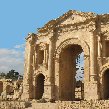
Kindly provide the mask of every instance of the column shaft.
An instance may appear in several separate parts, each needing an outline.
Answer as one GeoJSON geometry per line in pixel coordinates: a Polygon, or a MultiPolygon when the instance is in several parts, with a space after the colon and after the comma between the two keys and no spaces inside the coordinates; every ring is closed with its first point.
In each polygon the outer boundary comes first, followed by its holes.
{"type": "Polygon", "coordinates": [[[101,40],[99,35],[98,37],[98,57],[101,57],[101,47],[102,49],[101,44],[101,40]]]}
{"type": "Polygon", "coordinates": [[[94,34],[91,34],[90,39],[90,79],[91,81],[95,81],[96,73],[95,74],[96,68],[95,70],[96,67],[96,63],[95,65],[96,60],[96,56],[95,52],[96,54],[95,47],[95,41],[94,34]]]}
{"type": "Polygon", "coordinates": [[[50,41],[49,48],[49,52],[48,65],[48,74],[49,72],[48,77],[48,83],[47,81],[48,86],[47,86],[49,90],[49,94],[47,91],[48,95],[47,93],[48,99],[54,99],[54,84],[55,86],[54,81],[54,55],[53,57],[54,51],[54,45],[51,39],[50,41]]]}
{"type": "Polygon", "coordinates": [[[49,76],[49,80],[50,84],[52,84],[53,72],[53,46],[52,42],[50,42],[49,47],[49,54],[48,67],[49,76]]]}

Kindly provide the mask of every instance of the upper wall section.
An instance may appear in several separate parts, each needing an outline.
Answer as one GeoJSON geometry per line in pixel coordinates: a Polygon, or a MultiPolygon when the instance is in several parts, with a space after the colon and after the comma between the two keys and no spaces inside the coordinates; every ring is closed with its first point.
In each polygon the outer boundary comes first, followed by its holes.
{"type": "Polygon", "coordinates": [[[103,14],[105,15],[100,15],[100,22],[102,35],[108,36],[107,38],[109,39],[109,14],[103,14]]]}
{"type": "Polygon", "coordinates": [[[81,23],[89,20],[90,18],[90,20],[95,19],[96,15],[94,13],[86,12],[80,12],[72,10],[69,11],[58,18],[54,20],[49,21],[48,23],[43,26],[45,27],[43,27],[39,29],[38,28],[38,33],[42,33],[52,30],[54,28],[58,27],[59,26],[73,24],[78,23],[82,22],[81,23]]]}
{"type": "MultiPolygon", "coordinates": [[[[109,37],[109,14],[99,15],[94,14],[96,13],[86,12],[80,12],[73,10],[71,10],[69,11],[56,19],[50,21],[41,28],[38,29],[37,38],[37,44],[41,43],[42,42],[47,42],[49,45],[49,39],[54,36],[54,37],[58,36],[62,36],[60,35],[67,33],[69,31],[69,32],[73,33],[71,32],[77,32],[75,33],[79,32],[81,33],[82,32],[86,32],[87,35],[87,32],[92,32],[92,33],[96,31],[96,34],[103,35],[105,35],[108,39],[109,37]],[[70,31],[68,30],[70,29],[70,31]]],[[[89,35],[88,34],[86,38],[86,35],[85,37],[87,41],[89,39],[89,35]]],[[[83,36],[82,37],[83,39],[83,36]]]]}

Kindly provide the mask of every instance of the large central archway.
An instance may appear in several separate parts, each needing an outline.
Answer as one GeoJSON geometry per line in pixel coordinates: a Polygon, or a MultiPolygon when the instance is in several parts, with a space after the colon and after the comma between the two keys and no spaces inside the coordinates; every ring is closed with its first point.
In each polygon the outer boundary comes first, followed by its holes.
{"type": "Polygon", "coordinates": [[[76,59],[77,59],[79,54],[83,52],[82,47],[80,45],[74,44],[73,45],[69,45],[62,49],[62,53],[61,51],[59,62],[60,62],[59,69],[59,88],[60,100],[70,101],[71,100],[75,100],[75,96],[76,82],[76,69],[77,71],[76,67],[77,63],[76,65],[76,59]]]}
{"type": "MultiPolygon", "coordinates": [[[[90,80],[90,51],[89,47],[85,41],[81,40],[80,40],[77,38],[70,38],[72,39],[68,39],[64,41],[57,45],[55,56],[55,86],[56,84],[55,93],[55,99],[57,100],[61,100],[66,101],[75,100],[75,90],[74,88],[72,89],[69,87],[75,87],[76,83],[75,85],[75,78],[76,66],[75,68],[76,64],[74,63],[76,63],[76,59],[81,52],[85,52],[82,54],[84,54],[83,59],[84,57],[84,82],[83,80],[84,84],[84,92],[82,89],[82,99],[86,99],[87,95],[88,95],[87,90],[87,82],[91,81],[90,80]],[[65,67],[64,69],[68,69],[68,71],[66,70],[62,70],[63,66],[65,67]],[[63,73],[64,71],[65,75],[63,75],[62,71],[63,73]],[[68,62],[69,60],[68,65],[66,63],[67,63],[67,60],[68,62]],[[61,90],[65,89],[64,92],[61,90]],[[65,90],[69,90],[70,91],[67,91],[67,93],[65,90]],[[67,67],[66,67],[66,64],[68,66],[67,67]],[[69,59],[67,58],[70,57],[69,59]],[[66,60],[66,62],[64,61],[65,60],[66,60]],[[66,81],[69,80],[68,82],[66,81]],[[70,97],[65,97],[68,96],[70,97]],[[74,72],[73,70],[74,68],[74,72]],[[63,79],[64,78],[66,79],[63,79]],[[63,84],[65,85],[62,85],[63,84]]],[[[83,84],[82,87],[83,89],[83,84]]]]}

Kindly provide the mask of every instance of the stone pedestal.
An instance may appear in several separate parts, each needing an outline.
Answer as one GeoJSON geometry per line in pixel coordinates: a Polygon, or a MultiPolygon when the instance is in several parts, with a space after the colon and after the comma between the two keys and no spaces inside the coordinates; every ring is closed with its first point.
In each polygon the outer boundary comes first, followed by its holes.
{"type": "Polygon", "coordinates": [[[97,89],[98,91],[97,86],[98,85],[97,82],[94,81],[92,82],[85,83],[84,87],[85,87],[84,95],[84,99],[87,100],[94,100],[99,99],[98,97],[98,93],[97,89]]]}
{"type": "Polygon", "coordinates": [[[23,93],[21,97],[22,100],[27,100],[28,102],[29,98],[29,92],[28,88],[29,90],[29,85],[27,86],[26,84],[25,89],[23,89],[23,93]],[[27,89],[26,90],[26,88],[27,88],[27,89]]]}
{"type": "Polygon", "coordinates": [[[48,101],[52,99],[55,99],[54,96],[55,98],[54,94],[54,90],[53,92],[54,86],[55,85],[47,84],[49,85],[44,85],[44,93],[43,98],[47,100],[48,101]]]}

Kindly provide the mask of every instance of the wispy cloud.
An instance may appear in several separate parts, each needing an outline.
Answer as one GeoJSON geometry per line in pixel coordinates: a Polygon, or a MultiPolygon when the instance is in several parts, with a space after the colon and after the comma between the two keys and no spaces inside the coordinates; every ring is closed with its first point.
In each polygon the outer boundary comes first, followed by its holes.
{"type": "Polygon", "coordinates": [[[21,44],[19,45],[15,45],[14,48],[21,49],[19,48],[24,48],[25,46],[25,44],[21,44]]]}
{"type": "Polygon", "coordinates": [[[1,48],[0,51],[0,72],[5,72],[6,73],[10,71],[12,69],[16,70],[17,71],[21,74],[23,74],[24,66],[24,51],[16,49],[11,49],[1,48]]]}

